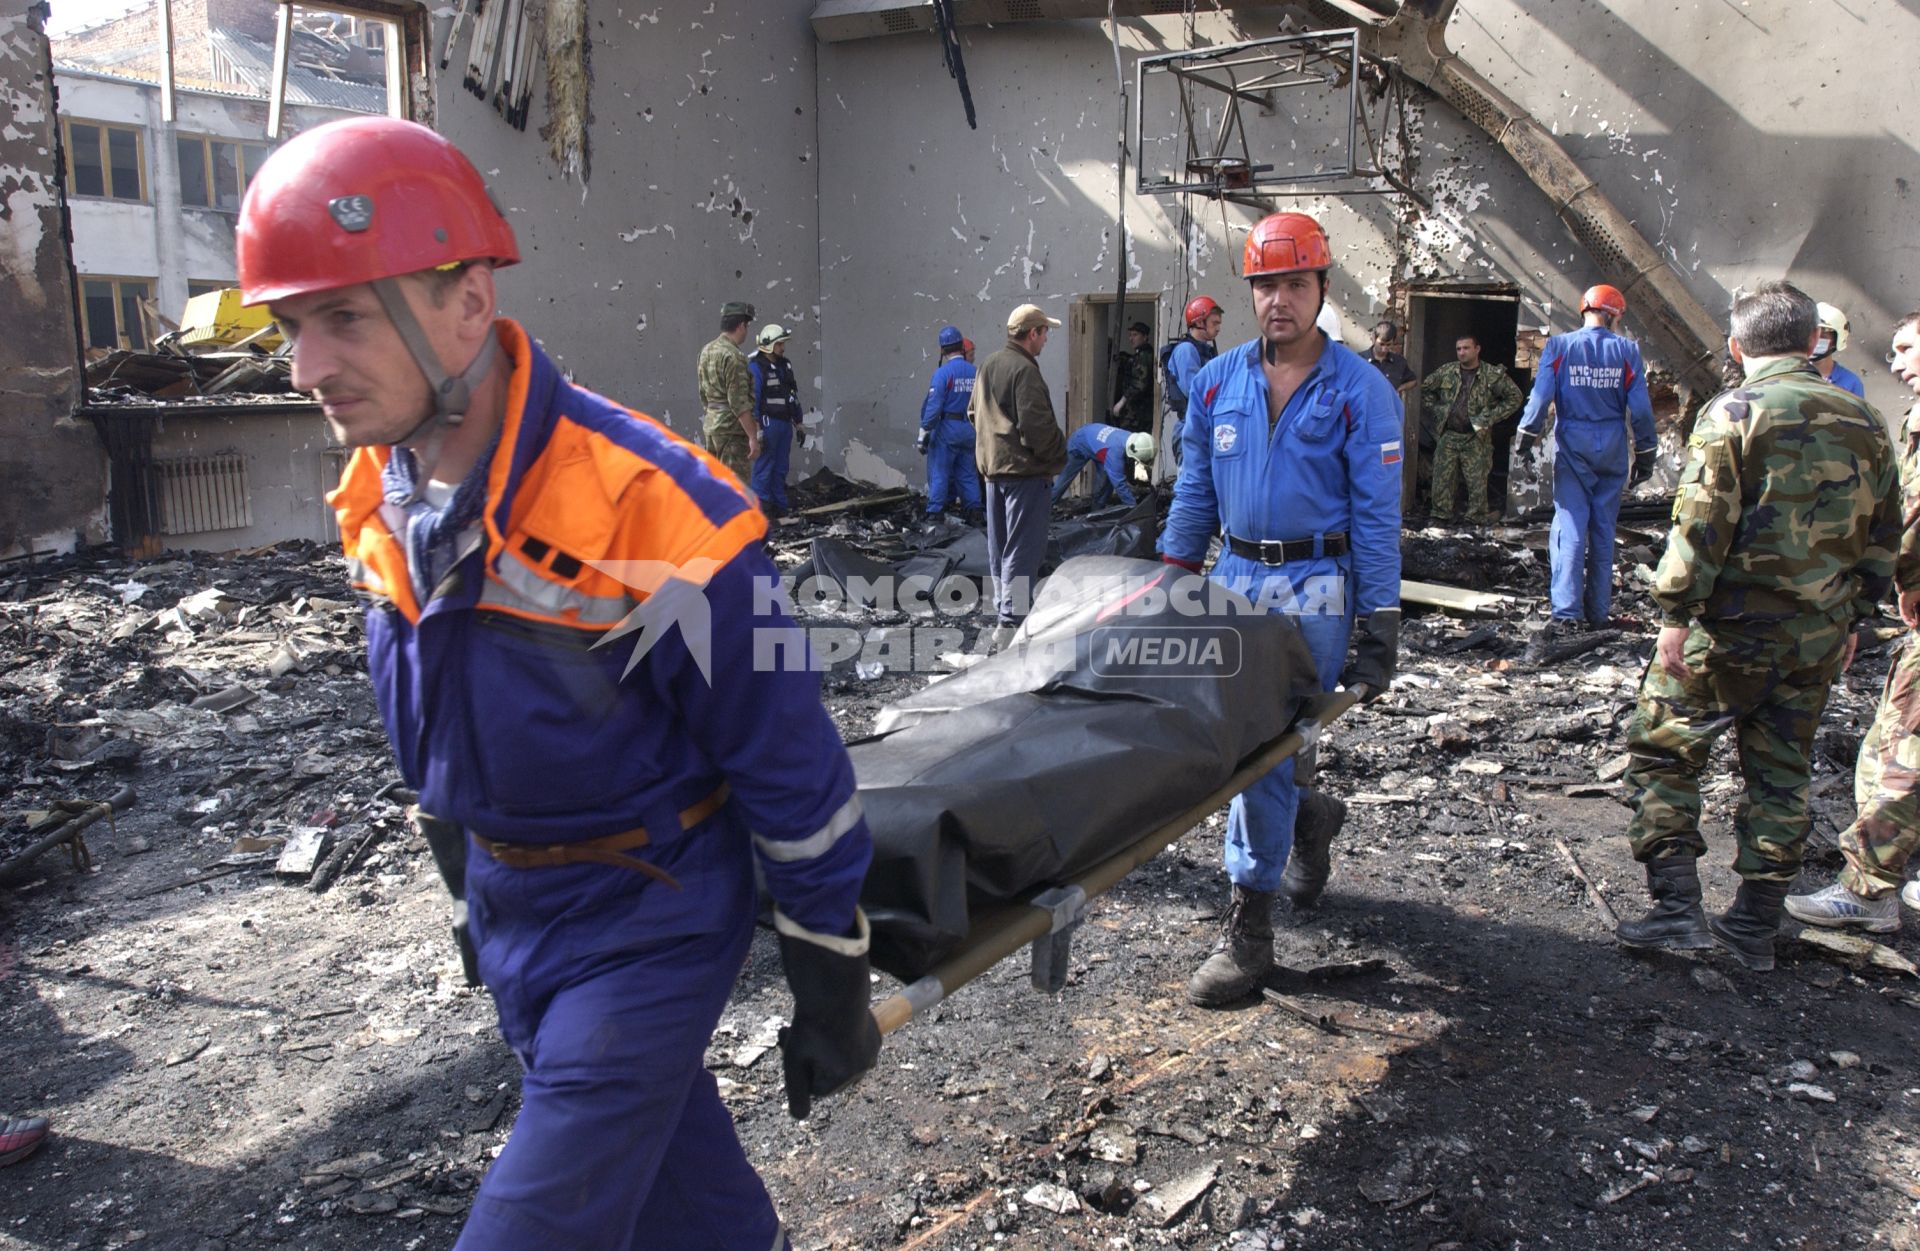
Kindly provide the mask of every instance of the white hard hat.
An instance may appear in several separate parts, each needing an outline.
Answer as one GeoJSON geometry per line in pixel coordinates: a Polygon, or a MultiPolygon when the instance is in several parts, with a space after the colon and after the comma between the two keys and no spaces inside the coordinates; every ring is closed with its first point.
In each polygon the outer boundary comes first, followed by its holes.
{"type": "Polygon", "coordinates": [[[1126,453],[1129,458],[1145,463],[1153,461],[1156,454],[1156,443],[1151,433],[1138,432],[1130,435],[1126,443],[1126,453]]]}
{"type": "Polygon", "coordinates": [[[1821,301],[1817,305],[1819,327],[1832,333],[1833,341],[1832,353],[1836,353],[1845,348],[1850,336],[1850,323],[1845,314],[1838,307],[1821,301]]]}
{"type": "Polygon", "coordinates": [[[791,337],[792,332],[778,323],[768,323],[757,333],[757,342],[760,347],[766,348],[791,337]]]}

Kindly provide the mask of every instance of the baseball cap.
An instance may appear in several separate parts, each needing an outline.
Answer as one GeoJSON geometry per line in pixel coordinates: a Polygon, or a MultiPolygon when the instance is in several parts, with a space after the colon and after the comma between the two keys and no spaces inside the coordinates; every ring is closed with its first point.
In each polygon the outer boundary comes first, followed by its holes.
{"type": "Polygon", "coordinates": [[[1039,306],[1030,303],[1018,306],[1008,318],[1007,331],[1009,335],[1019,335],[1039,326],[1059,327],[1063,323],[1047,315],[1039,306]]]}

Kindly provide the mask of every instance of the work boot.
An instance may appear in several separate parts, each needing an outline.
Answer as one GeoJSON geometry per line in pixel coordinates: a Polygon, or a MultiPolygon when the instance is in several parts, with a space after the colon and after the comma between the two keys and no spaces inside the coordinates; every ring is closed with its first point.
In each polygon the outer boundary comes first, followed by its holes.
{"type": "Polygon", "coordinates": [[[42,1145],[49,1132],[49,1123],[46,1117],[15,1116],[0,1112],[0,1167],[9,1166],[28,1156],[42,1145]]]}
{"type": "Polygon", "coordinates": [[[1649,893],[1655,903],[1641,919],[1618,923],[1615,938],[1625,945],[1638,948],[1703,949],[1715,945],[1702,908],[1702,890],[1695,857],[1685,852],[1648,861],[1645,866],[1649,893]]]}
{"type": "Polygon", "coordinates": [[[1273,967],[1273,933],[1271,915],[1274,893],[1250,890],[1235,884],[1221,934],[1208,958],[1189,979],[1188,995],[1191,1002],[1201,1007],[1222,1007],[1252,996],[1273,967]]]}
{"type": "Polygon", "coordinates": [[[1892,891],[1878,898],[1869,898],[1856,894],[1838,880],[1814,894],[1788,895],[1784,902],[1786,912],[1803,923],[1828,928],[1855,927],[1872,933],[1894,933],[1900,929],[1899,901],[1892,891]]]}
{"type": "Polygon", "coordinates": [[[1330,844],[1343,825],[1346,807],[1343,802],[1317,788],[1302,788],[1295,822],[1293,847],[1280,885],[1295,909],[1312,906],[1322,893],[1330,875],[1330,844]]]}
{"type": "Polygon", "coordinates": [[[1725,913],[1709,919],[1707,925],[1715,941],[1744,966],[1755,971],[1771,971],[1775,965],[1774,940],[1779,928],[1784,901],[1791,886],[1791,882],[1744,879],[1738,889],[1733,903],[1725,913]]]}

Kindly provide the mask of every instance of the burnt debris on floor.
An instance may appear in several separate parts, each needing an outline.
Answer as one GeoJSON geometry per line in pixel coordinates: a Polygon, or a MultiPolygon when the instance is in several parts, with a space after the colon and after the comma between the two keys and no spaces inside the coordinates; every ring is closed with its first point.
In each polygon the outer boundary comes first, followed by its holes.
{"type": "MultiPolygon", "coordinates": [[[[1183,982],[1212,939],[1225,899],[1219,812],[1096,902],[1074,937],[1063,992],[1035,993],[1024,960],[1007,961],[888,1040],[876,1072],[799,1124],[786,1117],[774,1034],[791,1007],[772,941],[761,936],[707,1059],[800,1248],[1352,1248],[1920,1246],[1920,1100],[1909,1060],[1920,1041],[1920,942],[1909,933],[1836,943],[1783,939],[1780,969],[1760,976],[1714,957],[1630,953],[1612,943],[1607,913],[1637,914],[1645,888],[1624,847],[1624,733],[1653,637],[1645,586],[1662,541],[1655,521],[1623,528],[1615,628],[1544,664],[1528,656],[1546,590],[1543,530],[1410,529],[1406,578],[1501,597],[1478,616],[1411,603],[1394,690],[1336,722],[1321,745],[1322,779],[1350,805],[1329,890],[1317,909],[1281,917],[1278,976],[1260,1001],[1219,1013],[1188,1006],[1183,982]]],[[[0,893],[0,1017],[10,1058],[0,1105],[54,1115],[54,1136],[32,1162],[8,1171],[9,1237],[33,1247],[448,1247],[518,1108],[518,1065],[498,1040],[487,995],[465,987],[447,929],[447,897],[407,811],[363,669],[359,613],[334,550],[293,546],[135,561],[94,551],[0,571],[0,767],[10,782],[0,866],[18,871],[0,893]],[[62,845],[24,857],[69,804],[83,809],[131,788],[133,805],[84,829],[85,862],[62,845]]],[[[867,734],[882,708],[991,649],[991,615],[960,601],[939,613],[931,667],[902,662],[888,635],[927,624],[909,610],[843,593],[864,568],[971,573],[978,531],[921,516],[922,500],[817,476],[769,538],[775,563],[820,594],[796,597],[802,623],[854,640],[822,676],[826,700],[846,738],[867,734]]],[[[1899,630],[1887,620],[1835,691],[1818,743],[1809,877],[1823,883],[1836,865],[1831,838],[1852,816],[1851,768],[1899,630]]],[[[1708,906],[1731,896],[1729,825],[1742,792],[1723,745],[1705,781],[1708,906]]],[[[1123,509],[1088,517],[1065,509],[1055,536],[1105,546],[1137,543],[1123,509]]]]}

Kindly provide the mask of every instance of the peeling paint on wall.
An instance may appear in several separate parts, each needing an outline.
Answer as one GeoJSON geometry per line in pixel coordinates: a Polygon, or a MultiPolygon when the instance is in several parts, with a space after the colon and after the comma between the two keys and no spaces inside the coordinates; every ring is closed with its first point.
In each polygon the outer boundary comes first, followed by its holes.
{"type": "Polygon", "coordinates": [[[856,481],[872,484],[883,489],[908,486],[908,477],[858,437],[849,440],[843,460],[844,475],[856,481]]]}

